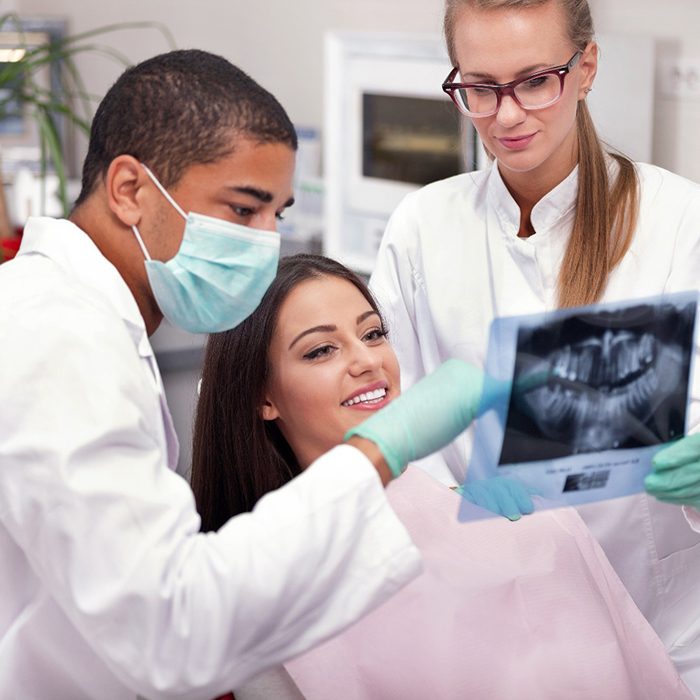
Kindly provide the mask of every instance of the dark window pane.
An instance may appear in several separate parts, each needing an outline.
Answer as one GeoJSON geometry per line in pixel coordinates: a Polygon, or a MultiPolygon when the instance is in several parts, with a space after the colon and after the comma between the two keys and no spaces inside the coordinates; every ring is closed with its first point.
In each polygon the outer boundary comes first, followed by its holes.
{"type": "Polygon", "coordinates": [[[362,170],[364,176],[421,185],[465,171],[464,163],[471,161],[471,154],[462,153],[464,148],[461,135],[459,114],[448,100],[396,96],[365,93],[363,97],[363,147],[362,170]]]}

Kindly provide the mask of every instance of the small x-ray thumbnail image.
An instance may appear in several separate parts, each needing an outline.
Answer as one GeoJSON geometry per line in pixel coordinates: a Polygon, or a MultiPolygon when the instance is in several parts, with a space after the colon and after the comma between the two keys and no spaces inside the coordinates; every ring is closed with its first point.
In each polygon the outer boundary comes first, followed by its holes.
{"type": "Polygon", "coordinates": [[[531,327],[519,327],[512,386],[531,386],[522,393],[513,392],[509,402],[499,465],[555,459],[571,455],[641,447],[664,443],[682,435],[685,425],[696,306],[695,302],[672,303],[661,301],[657,303],[642,303],[618,309],[559,316],[553,322],[531,327]]]}

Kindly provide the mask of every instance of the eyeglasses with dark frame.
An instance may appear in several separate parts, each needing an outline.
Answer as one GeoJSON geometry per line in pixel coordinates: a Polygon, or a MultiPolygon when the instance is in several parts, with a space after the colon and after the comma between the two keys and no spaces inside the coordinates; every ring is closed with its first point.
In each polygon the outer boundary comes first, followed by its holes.
{"type": "Polygon", "coordinates": [[[453,82],[459,71],[455,66],[442,85],[442,89],[447,93],[460,111],[467,116],[479,118],[490,116],[498,112],[503,96],[508,95],[524,110],[534,110],[546,108],[558,101],[563,93],[565,77],[577,64],[582,54],[580,49],[563,65],[546,69],[504,84],[473,83],[453,82]]]}

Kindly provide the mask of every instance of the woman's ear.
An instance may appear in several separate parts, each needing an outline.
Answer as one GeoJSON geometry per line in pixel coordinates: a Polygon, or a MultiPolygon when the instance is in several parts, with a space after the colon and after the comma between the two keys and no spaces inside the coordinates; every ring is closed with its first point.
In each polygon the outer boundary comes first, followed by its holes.
{"type": "Polygon", "coordinates": [[[583,52],[578,64],[581,71],[582,78],[579,87],[579,91],[578,100],[584,99],[591,90],[597,73],[598,55],[599,50],[598,45],[594,42],[589,42],[583,52]]]}
{"type": "Polygon", "coordinates": [[[263,420],[269,421],[276,420],[280,415],[278,411],[273,402],[267,398],[259,408],[259,413],[263,420]]]}

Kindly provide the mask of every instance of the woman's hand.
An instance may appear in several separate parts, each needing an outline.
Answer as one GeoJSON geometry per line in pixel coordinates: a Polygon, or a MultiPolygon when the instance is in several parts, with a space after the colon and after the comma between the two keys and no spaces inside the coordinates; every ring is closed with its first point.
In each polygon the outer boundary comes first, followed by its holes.
{"type": "Polygon", "coordinates": [[[694,434],[685,437],[656,453],[652,461],[652,471],[645,479],[645,487],[648,493],[662,501],[675,504],[692,506],[700,509],[700,434],[694,434]]]}
{"type": "Polygon", "coordinates": [[[456,489],[465,499],[476,505],[486,509],[498,515],[502,515],[512,521],[519,520],[523,514],[531,514],[534,510],[534,505],[531,498],[532,492],[517,480],[504,477],[497,476],[464,484],[456,489]]]}

